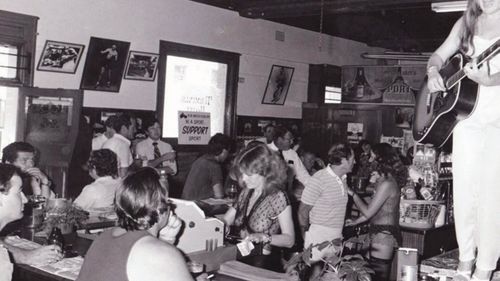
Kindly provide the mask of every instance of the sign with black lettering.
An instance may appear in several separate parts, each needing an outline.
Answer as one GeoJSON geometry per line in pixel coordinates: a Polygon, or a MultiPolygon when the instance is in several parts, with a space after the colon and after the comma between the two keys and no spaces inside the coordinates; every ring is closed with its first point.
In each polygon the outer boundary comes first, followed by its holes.
{"type": "Polygon", "coordinates": [[[208,144],[210,137],[210,113],[205,112],[178,111],[178,123],[179,125],[178,144],[199,145],[203,145],[208,144]]]}

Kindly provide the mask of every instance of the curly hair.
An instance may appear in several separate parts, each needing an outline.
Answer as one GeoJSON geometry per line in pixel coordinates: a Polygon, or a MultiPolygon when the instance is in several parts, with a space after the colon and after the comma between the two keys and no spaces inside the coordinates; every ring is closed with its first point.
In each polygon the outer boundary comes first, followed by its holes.
{"type": "Polygon", "coordinates": [[[265,178],[265,184],[263,192],[266,195],[282,189],[287,177],[287,168],[283,160],[276,153],[272,151],[264,144],[259,144],[245,149],[241,151],[234,162],[235,168],[234,170],[237,171],[237,177],[240,185],[244,186],[242,183],[242,175],[245,174],[247,175],[258,174],[265,178]]]}
{"type": "Polygon", "coordinates": [[[161,214],[170,210],[170,206],[168,202],[168,197],[167,190],[160,185],[158,173],[152,168],[148,167],[144,167],[126,177],[121,185],[116,192],[115,199],[115,209],[117,213],[119,226],[129,231],[138,230],[147,230],[157,223],[161,214]]]}
{"type": "Polygon", "coordinates": [[[99,149],[101,150],[91,151],[90,158],[88,162],[89,168],[95,169],[96,173],[99,177],[110,176],[116,178],[118,175],[118,170],[117,157],[115,153],[109,149],[99,149]]]}
{"type": "Polygon", "coordinates": [[[384,175],[392,175],[400,188],[404,186],[408,178],[408,170],[402,161],[400,156],[397,150],[388,143],[381,143],[374,145],[373,150],[376,157],[375,161],[377,162],[376,170],[380,173],[384,175]]]}
{"type": "Polygon", "coordinates": [[[11,187],[10,185],[10,181],[14,175],[22,176],[22,172],[19,168],[15,166],[10,164],[0,163],[0,192],[6,194],[8,193],[11,187]]]}

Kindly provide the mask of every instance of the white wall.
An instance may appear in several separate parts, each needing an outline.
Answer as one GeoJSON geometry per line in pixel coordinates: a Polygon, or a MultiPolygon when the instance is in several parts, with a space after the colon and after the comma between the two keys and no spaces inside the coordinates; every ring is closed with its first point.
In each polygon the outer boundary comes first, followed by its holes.
{"type": "MultiPolygon", "coordinates": [[[[240,77],[244,78],[244,82],[239,84],[238,93],[237,114],[244,115],[301,118],[301,105],[307,98],[308,64],[324,63],[337,65],[354,64],[370,64],[374,61],[361,59],[359,53],[380,50],[368,48],[365,44],[323,35],[321,52],[319,48],[319,33],[312,32],[267,21],[242,18],[235,12],[184,0],[0,0],[0,9],[39,17],[37,47],[35,59],[37,64],[46,39],[83,44],[87,47],[91,36],[131,42],[130,50],[159,53],[159,40],[164,40],[230,51],[242,54],[240,62],[240,77]],[[291,86],[284,106],[268,105],[260,105],[272,64],[286,65],[295,68],[291,86]],[[281,42],[274,39],[276,30],[285,32],[285,41],[281,42]]],[[[153,82],[123,80],[119,93],[92,91],[84,91],[84,106],[152,110],[156,108],[157,79],[153,82]]],[[[78,67],[76,74],[66,74],[36,71],[34,83],[38,87],[75,89],[79,87],[86,55],[87,48],[78,67]]]]}

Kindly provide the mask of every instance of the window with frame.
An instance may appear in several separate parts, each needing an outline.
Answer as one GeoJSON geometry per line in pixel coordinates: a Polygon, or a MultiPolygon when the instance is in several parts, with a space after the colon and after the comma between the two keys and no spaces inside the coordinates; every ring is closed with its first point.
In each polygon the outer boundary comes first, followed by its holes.
{"type": "Polygon", "coordinates": [[[170,139],[169,141],[176,144],[178,136],[178,111],[210,112],[211,134],[224,133],[231,136],[234,132],[235,104],[238,78],[239,54],[223,51],[165,41],[160,41],[160,56],[157,103],[158,118],[162,124],[162,137],[170,139]]]}
{"type": "Polygon", "coordinates": [[[33,86],[34,57],[36,42],[37,17],[9,12],[0,10],[0,86],[33,86]]]}

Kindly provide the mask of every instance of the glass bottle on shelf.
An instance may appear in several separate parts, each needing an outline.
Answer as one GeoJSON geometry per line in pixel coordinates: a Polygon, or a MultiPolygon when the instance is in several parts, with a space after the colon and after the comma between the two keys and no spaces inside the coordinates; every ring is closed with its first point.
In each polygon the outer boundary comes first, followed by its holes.
{"type": "Polygon", "coordinates": [[[357,70],[356,76],[350,87],[348,89],[348,95],[353,98],[360,100],[361,99],[367,95],[369,95],[370,87],[366,79],[363,67],[358,67],[357,70]]]}
{"type": "Polygon", "coordinates": [[[160,176],[159,181],[163,188],[165,188],[167,190],[169,189],[169,185],[168,180],[167,173],[165,169],[160,169],[159,172],[160,176]]]}

